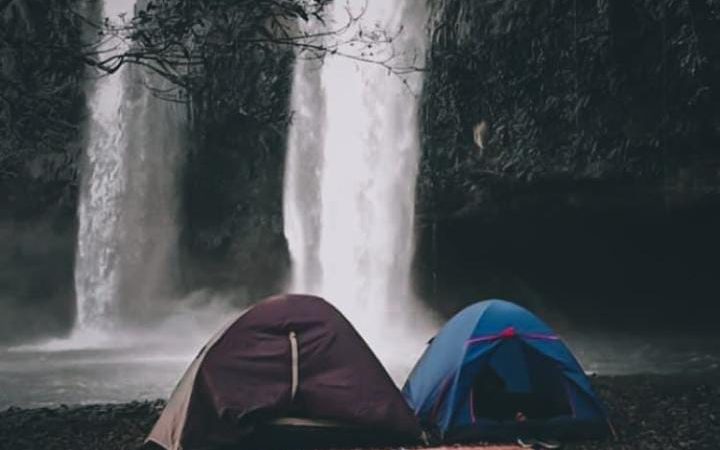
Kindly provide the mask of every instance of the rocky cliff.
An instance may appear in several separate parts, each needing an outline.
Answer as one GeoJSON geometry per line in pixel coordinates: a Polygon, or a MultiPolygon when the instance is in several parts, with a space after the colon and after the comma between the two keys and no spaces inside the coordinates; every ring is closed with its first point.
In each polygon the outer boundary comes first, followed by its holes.
{"type": "MultiPolygon", "coordinates": [[[[431,0],[430,49],[422,102],[423,152],[418,190],[418,253],[416,267],[419,293],[447,313],[467,301],[489,296],[505,296],[579,317],[591,317],[600,310],[632,325],[649,312],[653,323],[672,322],[677,300],[683,301],[687,328],[703,322],[718,295],[715,258],[720,252],[720,84],[720,0],[549,0],[544,2],[431,0]],[[620,308],[632,310],[625,321],[616,317],[620,308]]],[[[3,5],[0,57],[0,233],[0,322],[0,342],[9,337],[67,330],[74,314],[72,285],[78,174],[81,161],[85,68],[82,60],[59,51],[81,46],[82,20],[66,2],[14,0],[3,5]]],[[[185,292],[206,287],[236,290],[249,298],[281,288],[289,258],[282,233],[281,198],[292,54],[286,50],[248,52],[241,47],[232,59],[222,55],[208,58],[204,91],[192,99],[192,139],[182,179],[181,254],[185,292]]],[[[97,1],[82,2],[92,10],[97,1]]]]}
{"type": "Polygon", "coordinates": [[[432,41],[423,109],[424,151],[419,184],[420,240],[419,267],[422,292],[446,305],[480,296],[509,296],[532,303],[595,314],[604,310],[617,322],[638,323],[638,317],[660,315],[671,322],[678,298],[688,303],[685,313],[700,319],[718,293],[713,276],[720,240],[714,230],[720,221],[720,2],[713,0],[664,1],[629,0],[555,0],[540,2],[438,0],[433,2],[432,41]],[[631,310],[627,320],[617,316],[617,308],[631,310]]]}

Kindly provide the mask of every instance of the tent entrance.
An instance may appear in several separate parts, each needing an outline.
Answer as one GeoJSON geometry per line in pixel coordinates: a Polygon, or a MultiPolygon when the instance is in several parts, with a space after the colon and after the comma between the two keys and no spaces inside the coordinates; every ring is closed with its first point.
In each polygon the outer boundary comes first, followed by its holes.
{"type": "Polygon", "coordinates": [[[471,386],[470,399],[471,416],[474,422],[478,419],[488,419],[498,421],[517,421],[537,419],[542,420],[572,414],[572,407],[567,388],[567,382],[561,370],[554,361],[546,357],[520,339],[512,339],[502,342],[494,352],[481,362],[471,386]]]}

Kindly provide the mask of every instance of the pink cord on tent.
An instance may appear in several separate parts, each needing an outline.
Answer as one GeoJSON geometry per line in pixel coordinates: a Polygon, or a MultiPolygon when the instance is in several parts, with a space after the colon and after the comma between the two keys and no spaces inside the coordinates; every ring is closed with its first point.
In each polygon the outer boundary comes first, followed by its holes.
{"type": "Polygon", "coordinates": [[[466,341],[466,345],[469,345],[481,342],[486,342],[512,338],[518,336],[526,339],[541,340],[547,340],[556,341],[561,339],[556,335],[533,333],[518,333],[513,326],[506,328],[498,334],[481,336],[475,337],[466,341]]]}
{"type": "Polygon", "coordinates": [[[472,388],[470,394],[470,413],[472,421],[472,423],[476,423],[476,417],[474,409],[474,388],[472,388]]]}

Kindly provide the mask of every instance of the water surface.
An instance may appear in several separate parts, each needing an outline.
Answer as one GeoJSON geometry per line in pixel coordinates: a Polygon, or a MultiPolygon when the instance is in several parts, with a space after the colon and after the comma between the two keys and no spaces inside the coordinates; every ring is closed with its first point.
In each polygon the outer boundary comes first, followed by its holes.
{"type": "MultiPolygon", "coordinates": [[[[199,347],[189,346],[185,349],[140,349],[136,348],[69,350],[50,351],[44,350],[0,350],[0,410],[10,406],[39,407],[67,404],[109,403],[148,399],[167,398],[199,347]]],[[[720,372],[720,337],[611,334],[595,333],[588,335],[568,333],[564,337],[586,370],[603,375],[646,373],[679,374],[720,372]]],[[[418,355],[398,355],[385,363],[396,383],[402,383],[418,355]]]]}

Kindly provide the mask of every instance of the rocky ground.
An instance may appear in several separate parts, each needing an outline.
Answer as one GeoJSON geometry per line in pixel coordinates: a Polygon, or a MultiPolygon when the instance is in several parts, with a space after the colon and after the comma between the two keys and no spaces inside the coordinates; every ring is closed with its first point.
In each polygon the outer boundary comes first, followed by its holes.
{"type": "MultiPolygon", "coordinates": [[[[720,450],[720,377],[714,376],[656,376],[644,375],[617,377],[599,377],[593,380],[595,387],[608,406],[618,436],[616,440],[570,444],[565,448],[579,450],[616,449],[671,449],[720,450]]],[[[98,405],[36,409],[11,408],[0,412],[0,450],[42,449],[47,450],[106,450],[135,449],[140,445],[164,405],[163,400],[112,405],[98,405]]]]}

